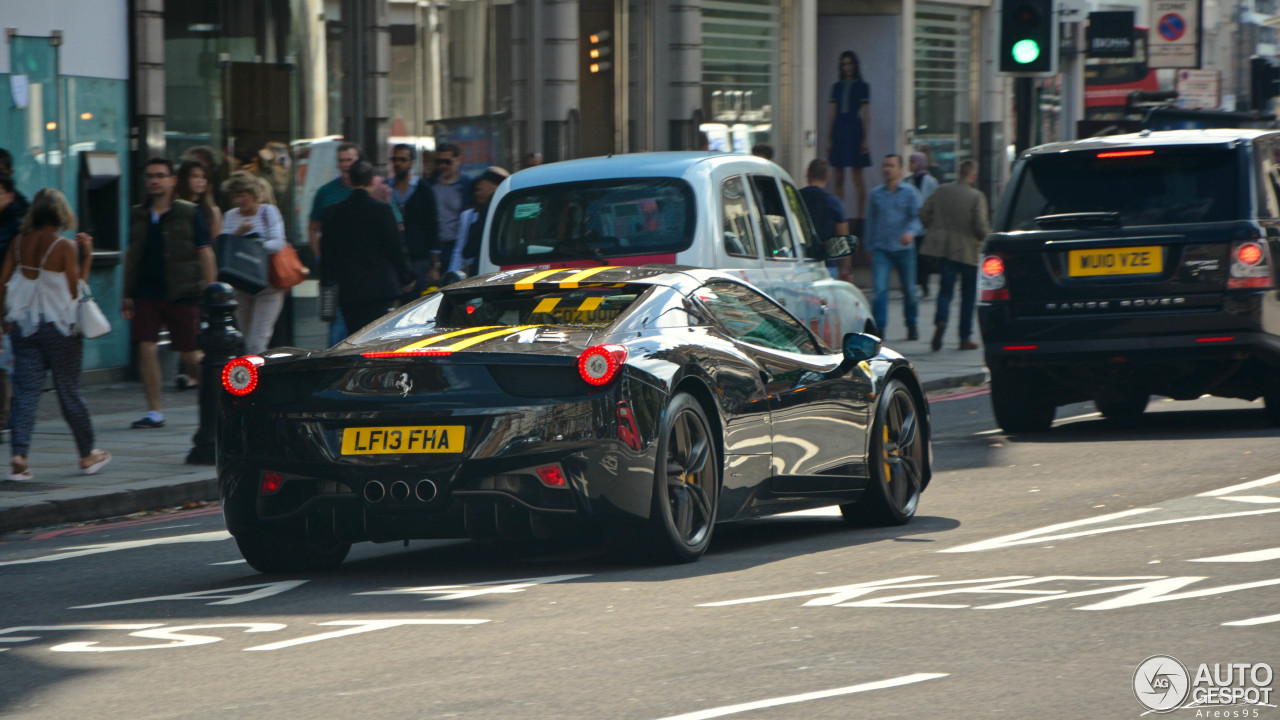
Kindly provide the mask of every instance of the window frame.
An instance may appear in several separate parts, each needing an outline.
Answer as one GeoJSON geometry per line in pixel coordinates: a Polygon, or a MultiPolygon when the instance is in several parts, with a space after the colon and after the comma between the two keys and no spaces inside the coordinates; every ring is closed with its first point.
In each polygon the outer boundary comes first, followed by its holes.
{"type": "Polygon", "coordinates": [[[791,215],[778,178],[773,175],[762,173],[750,174],[750,183],[756,203],[760,222],[760,228],[763,236],[762,251],[763,259],[767,261],[794,262],[804,259],[799,255],[791,215]],[[780,237],[775,231],[765,211],[767,206],[761,185],[757,181],[768,181],[771,185],[783,212],[787,230],[787,243],[790,255],[781,257],[773,254],[772,247],[780,237]]]}
{"type": "Polygon", "coordinates": [[[740,174],[733,174],[723,179],[719,184],[718,204],[720,212],[720,242],[727,256],[757,260],[761,257],[761,244],[758,240],[759,229],[756,225],[756,216],[753,193],[747,189],[748,184],[744,176],[740,174]],[[726,243],[724,226],[727,219],[724,188],[727,184],[734,181],[743,186],[742,201],[745,207],[747,228],[750,233],[750,254],[742,254],[731,251],[726,243]]]}

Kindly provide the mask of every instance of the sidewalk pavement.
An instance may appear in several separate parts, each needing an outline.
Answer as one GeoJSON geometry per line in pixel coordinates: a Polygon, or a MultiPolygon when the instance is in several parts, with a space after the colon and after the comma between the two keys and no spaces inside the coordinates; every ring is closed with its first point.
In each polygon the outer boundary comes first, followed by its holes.
{"type": "MultiPolygon", "coordinates": [[[[166,426],[158,429],[131,429],[130,424],[145,414],[141,386],[135,382],[85,386],[84,392],[92,413],[97,446],[111,451],[113,461],[95,476],[79,475],[76,449],[68,427],[59,414],[56,396],[50,391],[43,395],[29,458],[34,479],[21,482],[0,479],[0,534],[52,525],[93,520],[217,499],[214,467],[184,464],[198,425],[198,392],[164,392],[166,426]]],[[[895,292],[890,317],[899,319],[892,323],[885,344],[913,361],[928,392],[984,383],[988,379],[981,350],[959,351],[954,329],[940,352],[931,352],[925,322],[921,326],[921,341],[906,341],[901,318],[901,295],[895,292]]],[[[922,303],[921,317],[932,317],[932,304],[922,303]]],[[[0,478],[8,478],[6,468],[0,478]]]]}

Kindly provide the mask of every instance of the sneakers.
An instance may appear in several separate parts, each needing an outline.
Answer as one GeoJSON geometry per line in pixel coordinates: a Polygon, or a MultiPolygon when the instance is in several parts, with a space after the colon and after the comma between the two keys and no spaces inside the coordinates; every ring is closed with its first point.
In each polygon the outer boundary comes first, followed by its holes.
{"type": "Polygon", "coordinates": [[[941,350],[946,328],[946,323],[936,323],[936,328],[931,340],[931,348],[934,352],[941,350]]]}
{"type": "Polygon", "coordinates": [[[959,350],[974,350],[979,349],[979,345],[976,343],[969,340],[962,340],[959,345],[959,350]]]}
{"type": "Polygon", "coordinates": [[[198,383],[186,374],[178,374],[175,379],[175,386],[178,391],[185,391],[185,390],[198,388],[198,383]]]}
{"type": "Polygon", "coordinates": [[[145,416],[145,417],[132,423],[131,428],[145,429],[160,428],[165,427],[165,419],[156,420],[149,416],[145,416]]]}
{"type": "Polygon", "coordinates": [[[919,332],[917,326],[908,326],[908,335],[907,340],[912,341],[919,340],[919,332]]]}

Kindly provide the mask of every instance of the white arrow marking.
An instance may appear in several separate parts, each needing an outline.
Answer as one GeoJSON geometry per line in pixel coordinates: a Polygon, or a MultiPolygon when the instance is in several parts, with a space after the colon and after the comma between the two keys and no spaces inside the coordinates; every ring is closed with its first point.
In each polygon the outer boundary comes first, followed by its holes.
{"type": "Polygon", "coordinates": [[[1280,548],[1271,548],[1262,550],[1189,560],[1189,562],[1225,562],[1240,563],[1259,562],[1271,560],[1280,559],[1280,548]]]}
{"type": "Polygon", "coordinates": [[[1280,503],[1280,497],[1262,496],[1223,496],[1218,499],[1255,504],[1271,504],[1280,503]]]}
{"type": "Polygon", "coordinates": [[[291,590],[305,584],[308,580],[291,580],[266,583],[169,595],[77,606],[69,609],[85,609],[151,602],[186,600],[219,600],[208,605],[227,605],[243,603],[261,599],[291,590]]]}
{"type": "Polygon", "coordinates": [[[64,552],[46,556],[1,562],[0,567],[6,566],[58,561],[111,552],[161,545],[220,541],[230,539],[231,535],[225,530],[142,540],[128,541],[73,547],[64,552]]]}
{"type": "Polygon", "coordinates": [[[1244,620],[1221,623],[1225,626],[1249,626],[1273,623],[1280,622],[1280,614],[1265,616],[1244,620]]]}
{"type": "Polygon", "coordinates": [[[321,626],[351,626],[346,629],[318,634],[301,638],[248,648],[244,651],[268,651],[282,649],[299,645],[379,630],[410,625],[476,625],[491,622],[486,619],[435,620],[431,619],[398,619],[394,620],[347,620],[316,623],[321,626]]]}
{"type": "Polygon", "coordinates": [[[940,553],[975,552],[1019,545],[1033,544],[1050,541],[1075,538],[1149,527],[1266,514],[1280,512],[1280,508],[1276,508],[1164,520],[1094,529],[1083,531],[1053,535],[1046,534],[1068,528],[1097,523],[1160,509],[1161,508],[1139,508],[1136,509],[1093,518],[1054,525],[1038,529],[941,550],[940,553]]]}
{"type": "Polygon", "coordinates": [[[660,720],[706,720],[754,710],[827,698],[832,697],[895,687],[946,677],[948,673],[919,673],[891,679],[866,683],[828,690],[771,699],[699,711],[664,718],[660,720]]]}
{"type": "Polygon", "coordinates": [[[571,574],[565,575],[509,580],[493,581],[468,585],[450,585],[394,588],[385,590],[356,593],[352,595],[439,595],[426,599],[430,601],[441,601],[465,599],[488,594],[508,594],[522,592],[529,587],[542,584],[547,584],[588,577],[590,574],[571,574]]]}
{"type": "Polygon", "coordinates": [[[1274,475],[1236,485],[1205,492],[1198,495],[1198,497],[1219,497],[1230,494],[1237,491],[1251,489],[1277,483],[1280,482],[1280,474],[1274,475]]]}

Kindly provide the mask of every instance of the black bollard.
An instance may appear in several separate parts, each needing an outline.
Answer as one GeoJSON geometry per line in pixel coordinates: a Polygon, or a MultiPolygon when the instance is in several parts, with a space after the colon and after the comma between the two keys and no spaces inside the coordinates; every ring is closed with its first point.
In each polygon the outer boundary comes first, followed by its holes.
{"type": "Polygon", "coordinates": [[[202,314],[207,320],[199,335],[199,346],[203,353],[199,391],[200,425],[193,438],[193,447],[186,459],[187,464],[211,465],[216,463],[216,426],[219,395],[223,391],[221,373],[227,362],[245,354],[243,336],[235,323],[234,312],[237,306],[231,286],[216,281],[205,288],[202,299],[202,314]]]}

